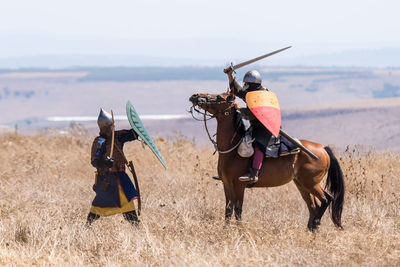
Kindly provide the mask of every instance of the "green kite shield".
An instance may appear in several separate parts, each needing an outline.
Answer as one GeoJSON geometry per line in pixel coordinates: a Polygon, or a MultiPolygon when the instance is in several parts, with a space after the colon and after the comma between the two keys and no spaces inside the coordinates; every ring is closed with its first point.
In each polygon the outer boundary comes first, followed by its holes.
{"type": "Polygon", "coordinates": [[[153,152],[157,157],[164,167],[167,170],[167,166],[165,162],[153,141],[150,135],[145,128],[139,116],[130,101],[128,99],[126,106],[126,111],[129,122],[134,131],[138,134],[153,152]]]}

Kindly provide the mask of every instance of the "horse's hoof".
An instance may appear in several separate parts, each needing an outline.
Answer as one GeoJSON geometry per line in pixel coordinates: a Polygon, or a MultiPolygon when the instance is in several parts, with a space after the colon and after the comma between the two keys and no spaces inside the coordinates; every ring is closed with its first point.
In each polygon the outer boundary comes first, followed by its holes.
{"type": "Polygon", "coordinates": [[[319,220],[314,220],[311,225],[311,226],[312,227],[308,226],[309,230],[313,232],[318,230],[320,225],[320,220],[318,219],[319,220]]]}
{"type": "Polygon", "coordinates": [[[223,229],[228,229],[226,228],[230,227],[230,222],[229,221],[225,221],[224,226],[223,224],[223,229]]]}
{"type": "Polygon", "coordinates": [[[319,230],[319,226],[315,225],[311,225],[313,226],[308,227],[308,230],[313,233],[319,230]]]}

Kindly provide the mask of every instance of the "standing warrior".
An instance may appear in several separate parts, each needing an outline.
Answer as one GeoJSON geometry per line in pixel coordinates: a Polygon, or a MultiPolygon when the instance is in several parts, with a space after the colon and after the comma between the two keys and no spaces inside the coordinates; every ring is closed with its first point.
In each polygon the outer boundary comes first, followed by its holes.
{"type": "Polygon", "coordinates": [[[136,190],[125,170],[126,159],[123,153],[123,146],[125,142],[132,141],[137,139],[137,134],[132,130],[120,130],[114,132],[114,147],[112,143],[113,130],[113,120],[111,115],[101,108],[97,122],[100,129],[99,136],[94,139],[91,150],[91,164],[97,169],[96,176],[96,182],[93,186],[93,190],[97,192],[88,215],[86,225],[90,226],[92,222],[100,218],[100,216],[110,216],[118,213],[122,213],[125,219],[135,226],[139,223],[133,200],[137,198],[138,194],[136,190]],[[114,158],[109,156],[114,154],[114,158]]]}
{"type": "MultiPolygon", "coordinates": [[[[241,181],[256,183],[258,180],[258,176],[263,164],[264,159],[266,154],[274,154],[279,145],[279,140],[273,136],[271,132],[256,118],[248,108],[240,109],[245,118],[247,118],[250,122],[250,131],[251,135],[254,140],[253,144],[254,152],[252,165],[248,173],[238,178],[241,181]]],[[[232,66],[225,69],[228,76],[231,93],[240,98],[246,102],[246,95],[248,92],[259,91],[270,91],[261,85],[262,79],[258,71],[254,70],[248,71],[243,78],[244,86],[242,87],[235,79],[233,75],[234,68],[232,66]]]]}

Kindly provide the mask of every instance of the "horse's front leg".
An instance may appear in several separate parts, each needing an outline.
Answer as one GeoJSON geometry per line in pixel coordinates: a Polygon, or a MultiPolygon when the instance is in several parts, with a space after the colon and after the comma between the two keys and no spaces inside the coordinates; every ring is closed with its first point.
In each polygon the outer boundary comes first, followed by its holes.
{"type": "Polygon", "coordinates": [[[233,194],[234,196],[233,189],[233,185],[224,182],[224,189],[226,201],[225,212],[225,219],[226,223],[229,223],[229,221],[231,218],[233,213],[234,203],[233,194]]]}
{"type": "Polygon", "coordinates": [[[235,186],[234,190],[235,194],[235,203],[234,207],[235,215],[236,220],[239,221],[241,220],[242,210],[244,195],[245,188],[245,184],[241,182],[238,182],[235,186]]]}

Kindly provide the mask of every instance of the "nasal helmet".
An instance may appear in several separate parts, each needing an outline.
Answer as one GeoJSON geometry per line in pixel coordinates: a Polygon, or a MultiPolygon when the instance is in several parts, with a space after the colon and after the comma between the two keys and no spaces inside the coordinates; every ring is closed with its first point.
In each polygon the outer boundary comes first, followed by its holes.
{"type": "Polygon", "coordinates": [[[107,133],[112,125],[113,123],[111,114],[110,114],[101,108],[100,111],[97,121],[100,131],[100,133],[107,133]]]}
{"type": "Polygon", "coordinates": [[[255,70],[250,70],[252,71],[249,71],[244,75],[243,82],[249,83],[260,84],[262,83],[262,79],[260,74],[259,72],[255,70]]]}

